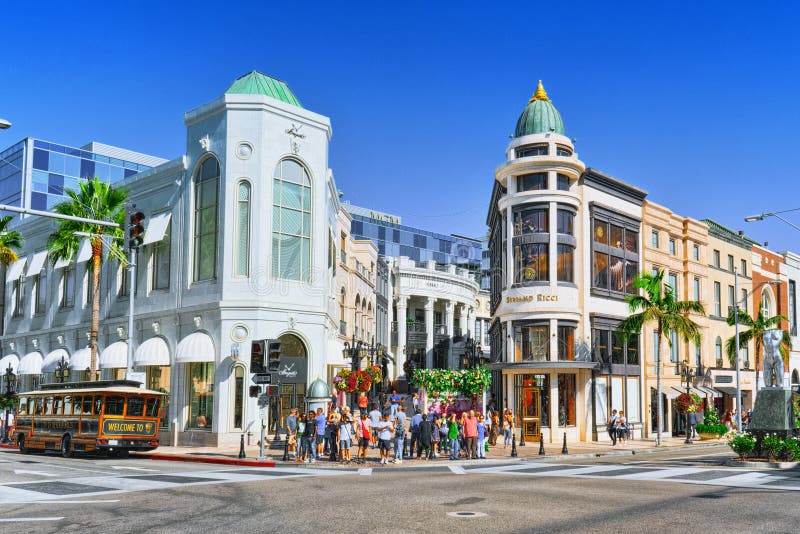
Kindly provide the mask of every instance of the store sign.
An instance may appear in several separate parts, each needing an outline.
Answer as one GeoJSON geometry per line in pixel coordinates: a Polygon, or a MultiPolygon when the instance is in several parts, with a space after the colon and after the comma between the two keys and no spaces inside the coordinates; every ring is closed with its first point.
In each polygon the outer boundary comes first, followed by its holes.
{"type": "Polygon", "coordinates": [[[146,421],[141,421],[118,419],[106,419],[103,423],[103,434],[108,435],[133,435],[154,436],[157,426],[154,422],[146,421]]]}
{"type": "Polygon", "coordinates": [[[506,303],[538,302],[554,302],[558,301],[558,295],[552,295],[539,294],[535,295],[531,295],[509,296],[506,297],[506,303]]]}
{"type": "Polygon", "coordinates": [[[716,376],[714,379],[715,383],[720,384],[728,384],[733,383],[733,376],[727,375],[719,375],[721,376],[716,376]]]}
{"type": "Polygon", "coordinates": [[[278,370],[271,373],[273,382],[279,382],[283,384],[305,384],[307,381],[307,358],[281,357],[278,370]]]}

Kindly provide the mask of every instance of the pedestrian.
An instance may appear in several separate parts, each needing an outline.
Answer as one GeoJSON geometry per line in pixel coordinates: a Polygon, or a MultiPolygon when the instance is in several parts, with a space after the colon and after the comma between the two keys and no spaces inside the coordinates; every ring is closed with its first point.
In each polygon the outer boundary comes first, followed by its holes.
{"type": "Polygon", "coordinates": [[[338,461],[339,427],[339,421],[336,413],[331,413],[328,418],[326,433],[329,444],[328,446],[329,450],[329,461],[334,462],[338,461]]]}
{"type": "Polygon", "coordinates": [[[417,459],[420,459],[422,451],[425,451],[425,459],[428,460],[432,457],[432,435],[433,431],[432,422],[428,420],[428,414],[424,413],[422,416],[422,420],[419,425],[419,441],[420,445],[418,451],[417,459]]]}
{"type": "Polygon", "coordinates": [[[504,413],[502,426],[504,438],[504,449],[512,444],[512,440],[514,428],[513,421],[513,414],[510,409],[506,409],[504,413]]]}
{"type": "Polygon", "coordinates": [[[465,445],[465,450],[467,459],[477,459],[477,439],[478,435],[477,424],[477,419],[474,410],[470,410],[469,412],[463,412],[461,422],[465,445]]]}
{"type": "Polygon", "coordinates": [[[619,418],[617,414],[617,410],[613,409],[609,418],[607,429],[610,438],[612,443],[612,447],[617,445],[617,429],[619,422],[619,418]]]}
{"type": "Polygon", "coordinates": [[[367,412],[368,403],[368,399],[365,393],[361,392],[357,400],[358,408],[359,406],[359,411],[366,414],[367,412]]]}
{"type": "Polygon", "coordinates": [[[307,416],[305,412],[299,414],[297,425],[297,437],[300,441],[299,454],[295,455],[295,462],[300,462],[304,461],[308,453],[308,449],[305,440],[305,435],[307,423],[307,416]]]}
{"type": "Polygon", "coordinates": [[[343,462],[350,463],[351,459],[350,452],[351,454],[350,448],[352,444],[352,439],[353,431],[351,421],[347,414],[343,414],[339,427],[339,440],[340,460],[343,462]]]}
{"type": "Polygon", "coordinates": [[[357,462],[362,464],[366,462],[366,458],[367,450],[370,444],[371,434],[371,423],[366,412],[362,411],[356,427],[356,434],[358,441],[357,462]]]}
{"type": "Polygon", "coordinates": [[[289,414],[286,418],[285,422],[287,430],[287,437],[288,451],[293,459],[297,457],[297,441],[298,419],[298,408],[292,408],[289,414]]]}
{"type": "Polygon", "coordinates": [[[437,422],[438,430],[440,435],[439,438],[439,453],[448,453],[449,449],[449,440],[448,436],[449,430],[447,421],[446,417],[441,417],[437,422]]]}
{"type": "Polygon", "coordinates": [[[419,446],[419,440],[420,434],[419,425],[422,421],[422,417],[419,411],[416,411],[412,417],[410,422],[410,426],[411,438],[409,452],[409,457],[413,457],[416,449],[418,452],[419,446]]]}
{"type": "Polygon", "coordinates": [[[695,412],[690,412],[688,415],[688,420],[687,437],[692,438],[696,437],[695,428],[697,424],[697,416],[695,412]]]}
{"type": "Polygon", "coordinates": [[[396,389],[393,389],[391,395],[389,399],[391,404],[391,414],[393,418],[397,414],[399,407],[401,398],[396,389]]]}
{"type": "Polygon", "coordinates": [[[731,410],[726,410],[723,416],[722,421],[722,422],[726,427],[729,433],[732,429],[733,425],[732,413],[731,410]]]}
{"type": "Polygon", "coordinates": [[[316,463],[317,453],[316,439],[317,433],[317,421],[315,412],[310,410],[307,417],[303,439],[303,446],[305,450],[303,457],[303,461],[306,463],[316,463]]]}
{"type": "Polygon", "coordinates": [[[618,438],[622,445],[626,445],[628,435],[627,433],[628,429],[627,424],[627,420],[624,414],[624,410],[620,410],[618,423],[617,430],[617,434],[618,438]]]}
{"type": "Polygon", "coordinates": [[[458,441],[459,429],[455,413],[452,413],[448,421],[448,436],[450,448],[450,460],[457,460],[459,456],[459,445],[458,441]]]}
{"type": "Polygon", "coordinates": [[[414,393],[412,399],[412,411],[416,414],[419,410],[419,397],[417,393],[414,393]]]}
{"type": "Polygon", "coordinates": [[[486,459],[486,443],[487,429],[485,421],[483,414],[478,414],[477,419],[477,459],[486,459]]]}
{"type": "Polygon", "coordinates": [[[315,419],[316,435],[316,450],[315,459],[321,459],[324,453],[325,439],[327,427],[327,418],[322,408],[317,408],[315,419]]]}
{"type": "Polygon", "coordinates": [[[331,395],[329,405],[329,413],[332,412],[336,411],[338,404],[338,398],[336,392],[334,391],[331,395]]]}
{"type": "MultiPolygon", "coordinates": [[[[371,411],[369,413],[369,417],[372,429],[376,429],[382,418],[382,412],[378,409],[378,405],[373,403],[371,411]]],[[[373,432],[371,440],[373,450],[377,445],[378,436],[376,432],[373,432]]]]}
{"type": "Polygon", "coordinates": [[[380,461],[381,464],[388,464],[390,454],[392,449],[391,442],[395,432],[395,429],[390,420],[390,414],[388,413],[382,415],[377,427],[377,433],[379,441],[380,461]]]}
{"type": "Polygon", "coordinates": [[[440,429],[440,419],[437,414],[433,414],[431,423],[432,441],[432,452],[434,458],[438,458],[437,447],[439,448],[439,452],[441,452],[440,429]]]}
{"type": "Polygon", "coordinates": [[[405,406],[399,406],[395,419],[395,463],[402,463],[403,459],[403,453],[405,438],[405,425],[406,419],[405,406]]]}
{"type": "Polygon", "coordinates": [[[495,410],[490,412],[490,418],[491,418],[489,434],[489,442],[490,446],[496,446],[499,433],[501,428],[500,421],[500,414],[495,410]]]}

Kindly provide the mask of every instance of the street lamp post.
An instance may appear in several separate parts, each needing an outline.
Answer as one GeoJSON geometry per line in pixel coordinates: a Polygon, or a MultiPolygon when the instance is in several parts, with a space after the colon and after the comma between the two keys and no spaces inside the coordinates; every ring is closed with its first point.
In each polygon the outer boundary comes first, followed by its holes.
{"type": "MultiPolygon", "coordinates": [[[[15,387],[16,381],[16,376],[10,362],[3,376],[5,387],[6,401],[10,400],[12,393],[12,388],[15,387]]],[[[9,432],[10,414],[10,407],[8,404],[5,409],[3,430],[2,443],[8,443],[10,440],[9,432]]]]}
{"type": "MultiPolygon", "coordinates": [[[[678,373],[681,377],[682,381],[686,383],[686,393],[690,398],[691,381],[698,376],[697,370],[690,367],[687,359],[684,359],[682,363],[678,364],[679,366],[678,373]]],[[[693,442],[691,438],[691,430],[689,422],[690,413],[687,410],[685,415],[686,419],[686,438],[684,442],[686,444],[692,444],[693,442]]]]}
{"type": "Polygon", "coordinates": [[[68,361],[62,355],[60,360],[55,370],[55,375],[60,383],[64,383],[69,376],[69,372],[68,361]]]}
{"type": "MultiPolygon", "coordinates": [[[[373,336],[371,344],[367,344],[353,335],[351,342],[344,342],[344,348],[342,352],[345,359],[351,359],[351,372],[356,372],[359,368],[361,359],[368,358],[371,366],[376,360],[376,357],[383,359],[389,357],[385,355],[384,347],[380,344],[376,344],[373,336]]],[[[355,414],[355,396],[351,394],[350,402],[351,414],[355,414]]],[[[375,384],[371,385],[374,389],[375,384]]]]}
{"type": "Polygon", "coordinates": [[[468,337],[465,343],[464,354],[468,363],[468,368],[474,368],[478,366],[483,356],[482,346],[475,340],[470,337],[468,337]]]}

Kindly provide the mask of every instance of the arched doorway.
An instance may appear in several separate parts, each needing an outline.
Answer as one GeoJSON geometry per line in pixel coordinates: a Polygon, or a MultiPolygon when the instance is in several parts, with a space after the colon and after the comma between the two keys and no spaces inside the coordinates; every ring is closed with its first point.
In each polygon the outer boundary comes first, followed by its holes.
{"type": "Polygon", "coordinates": [[[800,375],[797,369],[792,371],[790,387],[792,391],[800,393],[800,375]]]}
{"type": "Polygon", "coordinates": [[[277,371],[272,373],[273,384],[278,384],[280,395],[275,399],[270,407],[270,427],[274,428],[276,423],[284,427],[285,418],[293,408],[305,409],[305,402],[306,386],[308,381],[307,372],[307,363],[308,355],[306,345],[300,337],[290,332],[279,336],[281,343],[280,364],[277,371]],[[281,414],[278,420],[274,417],[275,413],[281,414]]]}

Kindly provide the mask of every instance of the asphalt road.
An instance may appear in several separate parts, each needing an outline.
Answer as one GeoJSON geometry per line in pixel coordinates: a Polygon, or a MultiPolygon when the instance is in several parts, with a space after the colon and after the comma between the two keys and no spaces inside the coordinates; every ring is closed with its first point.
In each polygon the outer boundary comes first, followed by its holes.
{"type": "Polygon", "coordinates": [[[41,532],[370,532],[695,532],[796,532],[800,524],[800,473],[737,470],[720,465],[729,456],[721,449],[695,453],[663,453],[591,460],[457,464],[441,463],[422,469],[407,463],[401,468],[375,466],[367,470],[294,467],[254,469],[133,459],[128,460],[83,458],[71,459],[40,455],[22,456],[15,452],[0,452],[0,531],[41,532]]]}

